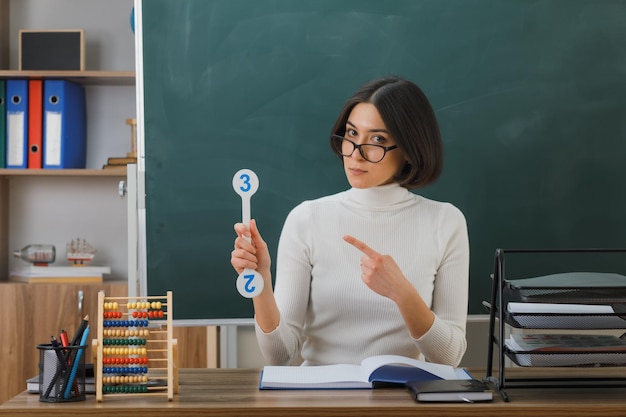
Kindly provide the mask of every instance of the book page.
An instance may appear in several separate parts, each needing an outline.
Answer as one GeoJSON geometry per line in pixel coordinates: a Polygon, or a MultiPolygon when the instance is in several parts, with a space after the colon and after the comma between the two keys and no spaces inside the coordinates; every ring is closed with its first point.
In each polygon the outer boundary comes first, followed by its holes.
{"type": "Polygon", "coordinates": [[[360,365],[342,364],[336,365],[308,366],[265,366],[263,371],[262,380],[263,383],[280,383],[294,386],[317,384],[322,384],[336,382],[353,382],[368,383],[367,376],[363,376],[360,365]]]}

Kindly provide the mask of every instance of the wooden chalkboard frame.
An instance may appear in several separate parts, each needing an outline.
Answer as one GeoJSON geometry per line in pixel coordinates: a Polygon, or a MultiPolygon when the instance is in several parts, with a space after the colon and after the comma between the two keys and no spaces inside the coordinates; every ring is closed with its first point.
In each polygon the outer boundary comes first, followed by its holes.
{"type": "MultiPolygon", "coordinates": [[[[437,183],[416,193],[455,204],[466,214],[470,237],[470,314],[487,314],[481,304],[490,295],[493,250],[498,247],[559,248],[626,246],[626,174],[622,166],[626,148],[626,29],[624,0],[396,0],[388,2],[373,0],[222,0],[180,1],[152,0],[143,4],[143,83],[145,114],[138,116],[145,129],[147,280],[150,293],[174,289],[178,319],[227,321],[252,318],[251,302],[238,295],[229,261],[233,238],[232,224],[241,216],[239,197],[232,191],[231,176],[242,167],[256,171],[261,185],[252,200],[252,218],[256,218],[274,255],[285,214],[300,201],[340,191],[347,187],[340,164],[327,147],[329,129],[345,99],[365,80],[393,73],[413,79],[426,91],[436,111],[444,135],[445,173],[437,183]],[[228,153],[216,152],[227,143],[228,153]]],[[[508,269],[512,277],[542,275],[564,269],[624,272],[626,260],[601,258],[583,265],[574,258],[558,265],[551,259],[530,259],[508,269]]]]}

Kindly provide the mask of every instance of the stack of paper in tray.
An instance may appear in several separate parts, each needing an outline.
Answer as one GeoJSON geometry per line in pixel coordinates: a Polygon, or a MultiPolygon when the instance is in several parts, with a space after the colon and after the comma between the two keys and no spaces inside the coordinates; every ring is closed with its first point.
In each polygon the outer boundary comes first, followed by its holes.
{"type": "Polygon", "coordinates": [[[618,337],[611,335],[581,334],[513,334],[505,342],[510,357],[520,366],[583,366],[606,365],[626,365],[626,341],[618,337]]]}
{"type": "Polygon", "coordinates": [[[612,305],[588,304],[534,303],[509,302],[507,306],[507,311],[521,327],[540,329],[619,329],[626,327],[625,316],[616,312],[612,305]]]}
{"type": "Polygon", "coordinates": [[[20,265],[11,271],[9,280],[30,283],[71,283],[102,282],[104,274],[110,274],[110,267],[104,266],[46,266],[20,265]]]}

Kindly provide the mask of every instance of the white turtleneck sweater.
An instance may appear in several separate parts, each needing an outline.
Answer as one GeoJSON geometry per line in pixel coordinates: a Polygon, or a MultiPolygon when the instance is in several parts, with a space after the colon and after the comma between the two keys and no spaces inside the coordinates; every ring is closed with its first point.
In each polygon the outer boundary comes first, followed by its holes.
{"type": "Polygon", "coordinates": [[[353,189],[315,200],[303,202],[292,210],[286,220],[280,237],[276,262],[275,298],[280,312],[279,327],[267,334],[256,325],[257,340],[267,362],[274,365],[286,365],[302,356],[304,366],[343,363],[358,363],[366,357],[383,354],[394,354],[457,366],[466,350],[465,330],[468,300],[469,246],[466,222],[462,213],[451,204],[438,202],[416,195],[396,184],[365,189],[353,189]],[[436,316],[432,327],[419,339],[412,338],[395,303],[369,289],[361,279],[360,259],[363,254],[341,238],[345,235],[352,235],[380,253],[391,256],[436,316]]]}

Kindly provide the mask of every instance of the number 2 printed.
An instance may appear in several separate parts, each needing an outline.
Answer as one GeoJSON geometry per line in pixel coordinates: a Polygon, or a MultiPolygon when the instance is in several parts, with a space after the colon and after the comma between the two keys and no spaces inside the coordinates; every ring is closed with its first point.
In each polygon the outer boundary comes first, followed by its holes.
{"type": "Polygon", "coordinates": [[[252,284],[255,277],[255,274],[244,274],[245,284],[244,283],[244,288],[247,293],[251,293],[255,291],[256,287],[252,284]]]}

